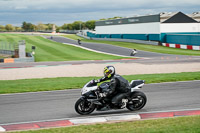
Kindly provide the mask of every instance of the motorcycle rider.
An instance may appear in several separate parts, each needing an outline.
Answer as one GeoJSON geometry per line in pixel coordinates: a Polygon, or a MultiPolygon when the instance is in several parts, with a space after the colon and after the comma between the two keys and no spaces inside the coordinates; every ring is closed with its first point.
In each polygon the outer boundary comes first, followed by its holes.
{"type": "MultiPolygon", "coordinates": [[[[98,95],[102,98],[107,98],[111,96],[112,98],[111,103],[115,106],[121,106],[121,108],[124,104],[126,105],[125,101],[122,101],[122,100],[126,95],[128,91],[129,93],[130,88],[129,86],[129,82],[121,76],[117,74],[115,74],[115,70],[114,66],[106,66],[104,69],[104,77],[100,78],[102,79],[95,80],[92,82],[99,83],[108,80],[110,80],[109,84],[109,88],[103,92],[102,92],[98,95]],[[113,96],[114,94],[114,98],[113,96]]],[[[108,110],[110,108],[108,105],[101,109],[102,110],[108,110]]]]}
{"type": "Polygon", "coordinates": [[[77,40],[79,45],[81,45],[81,40],[79,39],[77,40]]]}

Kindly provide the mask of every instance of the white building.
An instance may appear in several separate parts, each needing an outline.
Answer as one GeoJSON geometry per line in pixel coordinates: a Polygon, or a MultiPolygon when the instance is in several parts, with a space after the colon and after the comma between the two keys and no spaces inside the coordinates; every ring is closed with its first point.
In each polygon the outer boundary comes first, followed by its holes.
{"type": "Polygon", "coordinates": [[[142,16],[133,17],[127,18],[117,19],[101,21],[97,21],[95,31],[96,29],[96,34],[92,33],[88,33],[89,38],[90,37],[97,38],[110,38],[125,39],[129,39],[157,41],[164,43],[176,43],[188,45],[200,45],[200,23],[194,19],[192,19],[195,17],[197,13],[192,16],[194,17],[192,18],[187,15],[186,15],[181,12],[177,12],[173,13],[162,13],[154,15],[142,16]],[[191,38],[195,38],[194,40],[188,39],[188,37],[191,38]],[[184,36],[184,35],[188,35],[189,36],[184,36]]]}

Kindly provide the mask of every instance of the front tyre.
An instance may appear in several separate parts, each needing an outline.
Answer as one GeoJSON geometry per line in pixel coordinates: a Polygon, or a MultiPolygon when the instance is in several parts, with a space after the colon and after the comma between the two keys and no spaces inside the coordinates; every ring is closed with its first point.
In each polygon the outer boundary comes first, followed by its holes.
{"type": "Polygon", "coordinates": [[[146,95],[142,92],[138,91],[137,91],[132,94],[130,99],[132,100],[128,101],[128,103],[126,107],[127,107],[127,109],[131,110],[129,111],[134,111],[142,109],[145,105],[147,101],[146,95]]]}
{"type": "Polygon", "coordinates": [[[76,112],[82,115],[86,115],[92,113],[95,109],[95,105],[90,102],[86,99],[82,98],[79,98],[75,104],[75,108],[76,112]]]}

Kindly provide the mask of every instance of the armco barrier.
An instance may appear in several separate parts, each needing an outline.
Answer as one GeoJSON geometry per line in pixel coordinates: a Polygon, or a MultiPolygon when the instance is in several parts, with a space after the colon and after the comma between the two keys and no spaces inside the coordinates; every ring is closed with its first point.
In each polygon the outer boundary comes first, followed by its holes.
{"type": "Polygon", "coordinates": [[[118,39],[104,38],[91,38],[94,40],[100,40],[109,41],[113,41],[126,42],[131,42],[136,43],[147,44],[154,45],[158,45],[158,42],[154,41],[145,41],[141,40],[127,39],[118,39]]]}
{"type": "Polygon", "coordinates": [[[28,57],[24,58],[15,58],[15,63],[22,62],[34,62],[34,57],[28,57]]]}
{"type": "Polygon", "coordinates": [[[143,41],[148,40],[149,40],[148,36],[150,35],[147,34],[123,34],[123,39],[130,39],[141,40],[145,40],[143,41]]]}
{"type": "Polygon", "coordinates": [[[141,40],[127,39],[120,39],[106,38],[89,38],[89,37],[78,34],[77,33],[78,36],[88,39],[97,40],[112,41],[127,42],[139,43],[144,44],[157,45],[160,43],[156,41],[145,41],[141,40]]]}
{"type": "Polygon", "coordinates": [[[200,50],[200,46],[187,45],[179,44],[174,44],[166,43],[162,43],[163,46],[175,48],[187,49],[194,50],[200,50]]]}
{"type": "Polygon", "coordinates": [[[4,63],[4,59],[0,59],[0,63],[4,63]]]}

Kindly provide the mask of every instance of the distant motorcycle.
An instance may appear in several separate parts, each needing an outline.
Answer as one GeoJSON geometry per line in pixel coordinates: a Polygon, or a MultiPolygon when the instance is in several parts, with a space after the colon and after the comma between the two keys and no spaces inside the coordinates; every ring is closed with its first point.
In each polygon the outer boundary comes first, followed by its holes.
{"type": "Polygon", "coordinates": [[[139,52],[135,49],[133,49],[130,55],[133,56],[139,52]]]}
{"type": "Polygon", "coordinates": [[[142,109],[145,105],[147,101],[146,95],[142,92],[137,90],[139,90],[144,85],[145,81],[143,80],[132,80],[130,84],[130,90],[127,94],[126,92],[125,98],[122,99],[122,103],[116,106],[115,106],[111,103],[111,99],[99,97],[99,93],[104,91],[105,90],[109,87],[109,82],[105,82],[103,83],[99,86],[97,86],[97,83],[92,82],[92,80],[87,83],[86,83],[84,87],[82,88],[81,93],[82,96],[77,100],[75,104],[75,108],[76,112],[82,115],[86,115],[92,113],[95,109],[98,111],[102,111],[98,109],[100,109],[109,104],[111,110],[112,109],[122,109],[126,108],[130,110],[130,111],[134,111],[142,109]]]}
{"type": "Polygon", "coordinates": [[[81,45],[81,40],[79,39],[77,40],[79,45],[81,45]]]}

